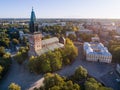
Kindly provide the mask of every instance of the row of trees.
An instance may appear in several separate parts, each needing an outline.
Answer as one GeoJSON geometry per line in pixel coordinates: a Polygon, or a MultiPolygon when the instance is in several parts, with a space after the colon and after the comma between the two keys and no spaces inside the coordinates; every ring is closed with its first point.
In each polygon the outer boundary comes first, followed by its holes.
{"type": "Polygon", "coordinates": [[[40,31],[41,29],[42,31],[43,32],[50,33],[54,35],[59,34],[65,34],[66,31],[77,31],[79,28],[77,26],[69,25],[63,26],[59,25],[56,25],[52,26],[47,26],[41,27],[40,31]]]}
{"type": "Polygon", "coordinates": [[[29,51],[28,47],[20,47],[18,52],[17,53],[14,57],[15,60],[20,64],[22,64],[28,57],[28,49],[29,51]]]}
{"type": "Polygon", "coordinates": [[[85,90],[113,90],[110,88],[104,87],[104,86],[93,78],[88,78],[87,81],[86,80],[84,87],[85,85],[85,90]]]}
{"type": "Polygon", "coordinates": [[[108,48],[112,55],[112,59],[113,57],[112,61],[115,63],[120,63],[120,42],[114,41],[110,41],[109,44],[108,48]]]}
{"type": "Polygon", "coordinates": [[[56,74],[54,74],[48,73],[44,75],[44,85],[39,88],[34,88],[34,90],[113,90],[110,88],[104,87],[104,86],[93,78],[89,77],[88,76],[87,70],[81,66],[80,66],[75,70],[75,74],[74,72],[73,76],[70,76],[74,79],[62,77],[60,75],[56,74]],[[78,83],[83,80],[84,82],[82,83],[78,83]]]}
{"type": "Polygon", "coordinates": [[[3,47],[9,48],[10,43],[9,34],[8,36],[8,32],[5,28],[4,30],[0,31],[0,46],[5,46],[3,47]]]}
{"type": "Polygon", "coordinates": [[[2,46],[6,48],[10,48],[10,41],[12,41],[12,44],[15,46],[19,44],[19,39],[18,41],[19,35],[19,33],[13,32],[14,33],[9,33],[8,30],[4,29],[6,30],[0,31],[0,46],[2,46]]]}
{"type": "Polygon", "coordinates": [[[0,31],[0,46],[2,46],[6,48],[11,48],[12,44],[13,45],[15,50],[15,46],[21,44],[25,46],[27,45],[27,40],[24,36],[23,40],[20,39],[19,32],[21,29],[18,27],[20,26],[22,29],[24,33],[28,33],[29,29],[28,31],[28,26],[26,26],[22,25],[24,26],[17,25],[17,28],[16,25],[13,25],[13,28],[11,25],[7,25],[7,27],[3,25],[4,28],[2,28],[0,27],[1,28],[0,31]]]}
{"type": "Polygon", "coordinates": [[[78,84],[74,83],[70,80],[66,81],[66,79],[61,77],[60,75],[56,74],[55,74],[48,73],[44,75],[44,86],[40,87],[39,89],[35,88],[34,90],[80,90],[80,86],[78,84]]]}
{"type": "Polygon", "coordinates": [[[91,37],[95,36],[91,34],[78,34],[78,37],[83,41],[90,42],[91,41],[91,37]]]}
{"type": "Polygon", "coordinates": [[[3,68],[0,64],[0,78],[1,80],[1,76],[3,69],[3,68]]]}
{"type": "Polygon", "coordinates": [[[34,57],[32,56],[29,61],[28,64],[30,70],[36,73],[41,73],[41,72],[45,73],[47,72],[51,72],[61,69],[63,65],[66,65],[71,63],[75,59],[78,54],[77,48],[75,47],[71,40],[67,39],[66,38],[66,43],[64,48],[62,49],[57,49],[54,51],[50,51],[46,53],[41,55],[42,56],[34,57]]]}
{"type": "Polygon", "coordinates": [[[88,73],[86,69],[81,66],[79,66],[75,71],[74,75],[72,77],[72,81],[79,83],[81,85],[81,89],[86,90],[113,90],[110,88],[104,87],[101,83],[97,81],[93,78],[92,79],[89,75],[88,77],[88,73]]]}
{"type": "Polygon", "coordinates": [[[62,65],[62,58],[61,53],[57,50],[53,52],[50,51],[47,53],[40,56],[36,58],[34,58],[32,57],[29,61],[28,65],[31,71],[36,72],[34,73],[38,73],[45,72],[43,73],[48,72],[55,71],[61,69],[62,65]]]}
{"type": "Polygon", "coordinates": [[[9,53],[5,53],[1,58],[0,56],[0,79],[5,75],[9,68],[11,64],[11,55],[9,53]]]}
{"type": "Polygon", "coordinates": [[[0,58],[1,56],[2,58],[5,53],[5,49],[2,45],[0,48],[0,58]]]}
{"type": "Polygon", "coordinates": [[[12,23],[8,24],[0,24],[0,29],[2,30],[3,29],[7,29],[12,28],[15,27],[13,28],[24,29],[28,29],[30,27],[27,25],[22,25],[17,23],[11,24],[12,23]]]}

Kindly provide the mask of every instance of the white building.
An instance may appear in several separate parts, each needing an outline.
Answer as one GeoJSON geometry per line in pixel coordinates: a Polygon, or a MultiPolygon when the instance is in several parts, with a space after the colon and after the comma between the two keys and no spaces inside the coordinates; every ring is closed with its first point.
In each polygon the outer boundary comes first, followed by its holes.
{"type": "Polygon", "coordinates": [[[89,61],[94,61],[98,62],[96,61],[100,62],[111,63],[112,59],[112,55],[111,54],[106,47],[103,47],[105,46],[101,43],[93,42],[87,43],[89,42],[85,42],[83,47],[84,49],[84,53],[86,57],[86,60],[89,61]]]}

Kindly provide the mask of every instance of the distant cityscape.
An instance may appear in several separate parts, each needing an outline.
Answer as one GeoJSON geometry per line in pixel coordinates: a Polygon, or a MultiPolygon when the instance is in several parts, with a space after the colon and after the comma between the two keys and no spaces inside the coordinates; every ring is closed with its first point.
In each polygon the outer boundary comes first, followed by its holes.
{"type": "Polygon", "coordinates": [[[0,21],[0,90],[46,90],[97,90],[120,90],[120,19],[68,19],[64,18],[60,19],[61,18],[51,19],[37,19],[34,10],[32,9],[30,18],[1,18],[0,21]],[[14,89],[15,86],[18,89],[14,89]]]}

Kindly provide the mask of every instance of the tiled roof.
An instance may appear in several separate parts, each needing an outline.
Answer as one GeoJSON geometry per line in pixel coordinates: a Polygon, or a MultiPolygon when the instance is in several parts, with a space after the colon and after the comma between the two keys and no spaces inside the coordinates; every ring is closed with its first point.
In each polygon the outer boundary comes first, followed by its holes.
{"type": "MultiPolygon", "coordinates": [[[[40,55],[46,52],[50,51],[54,51],[55,49],[64,47],[64,45],[60,43],[55,43],[50,45],[49,45],[37,51],[36,50],[37,55],[40,55]]],[[[50,38],[48,41],[51,40],[50,38]]],[[[54,40],[53,39],[53,41],[54,41],[54,40]]],[[[45,42],[45,41],[44,40],[44,42],[45,42]]],[[[47,43],[48,43],[48,42],[47,41],[47,43]]]]}
{"type": "Polygon", "coordinates": [[[43,40],[42,41],[42,45],[45,45],[57,42],[59,42],[59,39],[56,37],[54,37],[49,39],[43,40]]]}

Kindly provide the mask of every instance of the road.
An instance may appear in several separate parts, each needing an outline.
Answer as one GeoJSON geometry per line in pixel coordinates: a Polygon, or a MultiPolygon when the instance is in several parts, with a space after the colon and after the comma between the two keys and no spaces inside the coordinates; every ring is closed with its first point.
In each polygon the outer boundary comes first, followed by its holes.
{"type": "MultiPolygon", "coordinates": [[[[108,82],[112,82],[115,80],[112,77],[113,75],[114,77],[114,72],[111,77],[109,77],[108,79],[108,76],[110,76],[110,73],[108,72],[115,71],[115,65],[111,64],[108,64],[96,62],[88,62],[83,59],[82,50],[82,46],[78,46],[79,51],[79,55],[78,56],[73,64],[67,66],[62,68],[62,69],[54,73],[57,73],[61,75],[62,76],[68,76],[72,75],[77,67],[81,65],[82,66],[88,70],[89,75],[90,75],[94,77],[98,80],[99,80],[105,84],[106,86],[114,88],[114,90],[120,90],[120,86],[119,86],[115,83],[110,83],[108,82]],[[114,86],[115,85],[117,86],[114,86]]],[[[0,82],[0,90],[7,90],[8,85],[12,82],[14,82],[18,84],[22,87],[22,90],[33,90],[34,87],[38,87],[43,84],[43,79],[44,81],[43,75],[37,75],[29,72],[27,68],[24,64],[20,66],[21,65],[18,65],[13,59],[13,62],[10,70],[6,76],[3,80],[3,81],[0,82]]]]}

